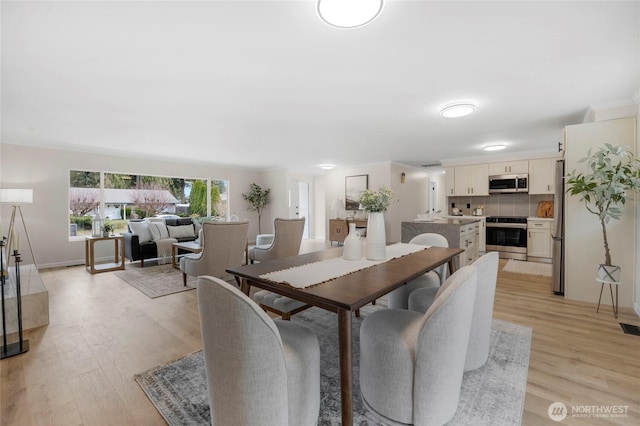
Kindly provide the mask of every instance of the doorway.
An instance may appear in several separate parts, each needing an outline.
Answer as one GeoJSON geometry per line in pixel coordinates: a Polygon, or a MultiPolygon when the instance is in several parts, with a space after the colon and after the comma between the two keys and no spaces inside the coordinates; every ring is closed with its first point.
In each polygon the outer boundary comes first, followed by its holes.
{"type": "Polygon", "coordinates": [[[303,239],[308,239],[310,234],[309,230],[310,228],[310,186],[308,182],[292,181],[289,184],[289,218],[293,218],[306,217],[303,235],[303,239]]]}
{"type": "Polygon", "coordinates": [[[439,210],[438,205],[438,185],[436,181],[429,181],[429,197],[428,195],[429,203],[429,211],[430,213],[434,213],[438,211],[439,210]]]}

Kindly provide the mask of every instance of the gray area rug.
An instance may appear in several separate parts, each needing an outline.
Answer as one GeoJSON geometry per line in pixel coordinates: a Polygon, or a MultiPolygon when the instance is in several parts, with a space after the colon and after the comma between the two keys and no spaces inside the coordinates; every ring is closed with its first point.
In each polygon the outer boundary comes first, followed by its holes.
{"type": "Polygon", "coordinates": [[[182,273],[177,269],[173,268],[171,264],[164,264],[155,266],[150,265],[143,268],[134,268],[113,272],[116,276],[140,291],[150,298],[155,298],[188,290],[192,290],[196,288],[197,277],[192,276],[188,276],[186,288],[183,284],[182,273]]]}
{"type": "MultiPolygon", "coordinates": [[[[457,413],[448,425],[520,425],[526,389],[532,330],[526,327],[494,319],[491,340],[490,356],[485,366],[464,375],[463,388],[457,413]]],[[[136,380],[169,425],[210,425],[208,396],[202,350],[135,376],[136,380]]],[[[319,425],[340,425],[341,419],[338,344],[337,339],[337,316],[315,307],[294,316],[293,321],[305,324],[319,336],[321,352],[321,400],[319,425]]],[[[354,318],[353,325],[354,407],[354,425],[379,425],[364,407],[361,401],[358,376],[359,356],[359,329],[363,318],[354,318]]],[[[382,307],[378,305],[365,307],[362,311],[363,316],[382,307]]]]}

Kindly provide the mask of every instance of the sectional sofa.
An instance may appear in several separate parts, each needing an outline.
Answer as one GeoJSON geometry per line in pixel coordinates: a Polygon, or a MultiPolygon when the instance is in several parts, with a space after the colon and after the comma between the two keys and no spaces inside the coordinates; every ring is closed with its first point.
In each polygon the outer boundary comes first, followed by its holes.
{"type": "Polygon", "coordinates": [[[153,218],[141,220],[131,220],[127,223],[129,232],[122,233],[125,239],[125,257],[132,262],[137,261],[141,261],[141,267],[144,267],[144,261],[148,259],[154,259],[162,257],[168,253],[163,253],[170,242],[181,242],[194,241],[197,239],[198,231],[195,224],[190,218],[168,219],[155,220],[153,218]]]}

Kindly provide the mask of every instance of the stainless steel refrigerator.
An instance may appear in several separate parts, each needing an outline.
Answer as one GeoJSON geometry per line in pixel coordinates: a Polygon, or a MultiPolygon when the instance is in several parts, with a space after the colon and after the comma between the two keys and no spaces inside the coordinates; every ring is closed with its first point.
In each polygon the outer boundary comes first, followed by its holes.
{"type": "Polygon", "coordinates": [[[556,160],[555,177],[554,206],[554,225],[552,228],[552,256],[553,260],[552,277],[552,289],[555,295],[564,295],[564,286],[565,280],[564,261],[565,257],[564,248],[564,192],[564,160],[556,160]]]}

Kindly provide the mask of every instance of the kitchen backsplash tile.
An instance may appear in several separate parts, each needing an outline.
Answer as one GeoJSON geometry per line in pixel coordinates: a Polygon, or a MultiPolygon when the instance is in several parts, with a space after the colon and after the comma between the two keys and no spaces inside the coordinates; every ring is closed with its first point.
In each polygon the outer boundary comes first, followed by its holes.
{"type": "Polygon", "coordinates": [[[537,216],[538,206],[541,201],[546,201],[553,200],[554,196],[550,194],[531,195],[527,194],[493,194],[489,196],[468,196],[448,197],[447,202],[447,214],[452,215],[452,203],[455,207],[460,209],[464,215],[472,215],[473,210],[480,205],[484,206],[483,212],[483,216],[522,216],[533,217],[537,216]],[[467,205],[471,206],[468,209],[467,205]]]}

